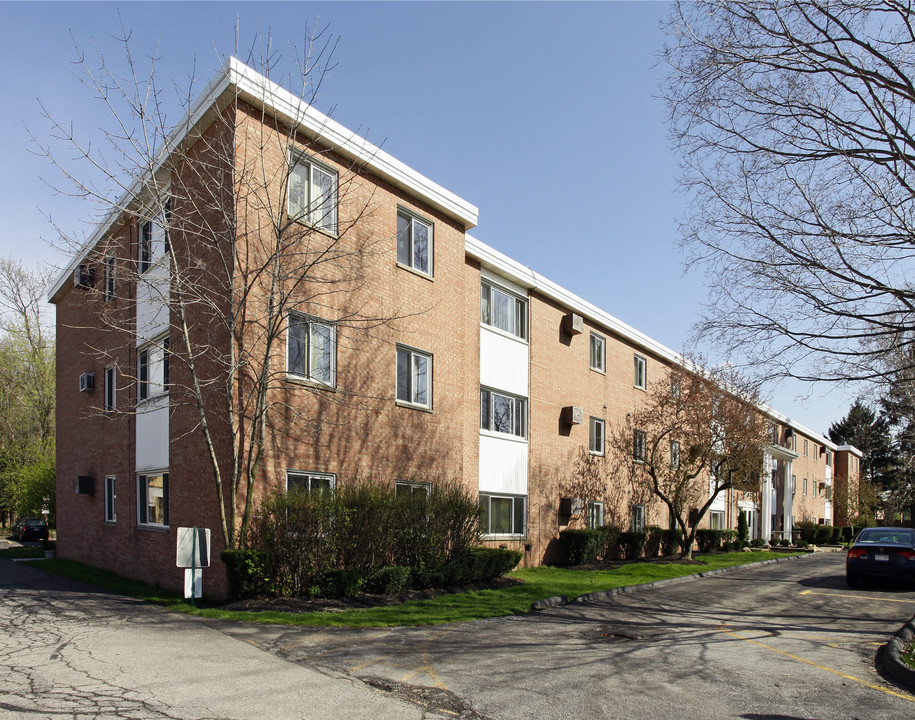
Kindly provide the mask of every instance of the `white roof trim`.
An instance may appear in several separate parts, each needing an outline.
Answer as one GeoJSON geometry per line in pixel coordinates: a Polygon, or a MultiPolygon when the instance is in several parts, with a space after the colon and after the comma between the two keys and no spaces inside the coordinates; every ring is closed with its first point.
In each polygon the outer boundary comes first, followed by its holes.
{"type": "Polygon", "coordinates": [[[240,97],[263,107],[284,121],[297,121],[300,130],[315,137],[335,151],[362,164],[392,184],[418,197],[428,204],[462,223],[465,230],[477,226],[479,212],[477,207],[445,189],[322,113],[232,56],[212,79],[185,116],[176,126],[163,146],[163,153],[152,173],[134,179],[126,192],[55,280],[48,293],[49,302],[55,302],[76,269],[88,253],[105,235],[122,214],[122,209],[139,194],[168,158],[166,150],[180,145],[222,95],[234,87],[240,97]]]}
{"type": "MultiPolygon", "coordinates": [[[[527,289],[532,289],[628,340],[640,349],[675,364],[689,369],[691,363],[688,359],[578,296],[468,234],[465,237],[465,253],[480,262],[482,266],[502,275],[527,289]]],[[[760,410],[773,419],[793,428],[797,432],[826,446],[833,451],[837,449],[836,445],[823,436],[807,428],[765,404],[760,404],[760,410]]]]}

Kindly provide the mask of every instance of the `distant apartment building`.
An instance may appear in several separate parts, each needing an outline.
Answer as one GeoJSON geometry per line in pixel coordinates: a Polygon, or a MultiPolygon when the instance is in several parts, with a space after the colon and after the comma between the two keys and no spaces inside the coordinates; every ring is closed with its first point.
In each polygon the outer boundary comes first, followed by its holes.
{"type": "MultiPolygon", "coordinates": [[[[561,529],[615,523],[626,529],[669,523],[660,502],[621,481],[589,486],[576,476],[576,458],[604,455],[607,432],[642,402],[648,388],[684,362],[678,354],[468,234],[477,224],[478,210],[233,59],[214,80],[169,141],[176,154],[137,182],[59,277],[49,295],[57,310],[57,470],[59,554],[174,589],[184,581],[174,562],[177,527],[194,525],[213,529],[215,559],[221,550],[220,515],[211,458],[230,476],[234,442],[245,442],[229,411],[203,419],[195,404],[203,397],[217,407],[244,408],[253,380],[240,368],[232,385],[219,380],[239,344],[263,351],[271,381],[263,400],[272,408],[254,473],[253,501],[292,487],[329,490],[360,478],[410,489],[437,482],[457,481],[479,497],[482,510],[481,542],[521,549],[526,566],[555,560],[561,529]],[[281,212],[306,231],[292,253],[311,274],[284,267],[281,284],[298,293],[270,327],[221,325],[246,278],[264,271],[271,218],[262,195],[281,196],[281,212]],[[189,354],[207,371],[208,384],[194,396],[189,354]],[[238,180],[253,168],[266,180],[260,188],[241,187],[238,180]]],[[[736,528],[738,512],[747,513],[753,537],[788,537],[797,521],[839,523],[832,501],[835,483],[856,484],[860,452],[833,444],[774,410],[763,408],[773,427],[758,491],[724,493],[704,521],[713,528],[736,528]]],[[[224,573],[205,574],[205,593],[226,593],[224,573]]],[[[266,292],[246,298],[252,311],[273,301],[266,292]]]]}

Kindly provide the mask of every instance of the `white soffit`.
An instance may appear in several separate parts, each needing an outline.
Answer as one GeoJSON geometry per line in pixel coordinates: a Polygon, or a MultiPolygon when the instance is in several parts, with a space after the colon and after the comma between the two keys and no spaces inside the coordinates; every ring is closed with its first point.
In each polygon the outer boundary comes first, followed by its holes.
{"type": "MultiPolygon", "coordinates": [[[[242,98],[265,109],[268,113],[286,122],[297,122],[299,129],[344,156],[359,163],[390,183],[416,196],[426,203],[460,222],[465,230],[477,226],[479,212],[477,207],[445,189],[322,113],[232,56],[210,82],[164,144],[162,148],[176,148],[187,138],[225,93],[234,91],[242,98]]],[[[74,271],[86,255],[112,228],[132,200],[138,196],[168,158],[164,152],[152,173],[134,180],[115,207],[97,227],[94,232],[53,283],[48,293],[50,303],[59,300],[74,271]]]]}

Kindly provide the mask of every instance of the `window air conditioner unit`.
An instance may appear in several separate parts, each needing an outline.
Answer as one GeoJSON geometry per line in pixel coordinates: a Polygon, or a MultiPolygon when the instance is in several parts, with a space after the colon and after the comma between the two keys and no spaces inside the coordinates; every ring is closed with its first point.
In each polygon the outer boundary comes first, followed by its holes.
{"type": "Polygon", "coordinates": [[[79,391],[83,393],[92,393],[95,387],[94,380],[94,373],[82,373],[79,378],[79,391]]]}
{"type": "Polygon", "coordinates": [[[559,511],[561,515],[569,516],[574,515],[581,515],[584,511],[585,501],[581,498],[562,497],[560,500],[560,506],[559,511]]]}
{"type": "Polygon", "coordinates": [[[572,335],[575,335],[583,333],[583,317],[575,313],[569,313],[564,317],[565,331],[572,335]]]}
{"type": "Polygon", "coordinates": [[[74,273],[73,277],[74,287],[86,289],[94,285],[95,274],[93,265],[85,263],[78,266],[74,273]]]}
{"type": "Polygon", "coordinates": [[[78,476],[77,478],[75,490],[77,494],[94,495],[95,487],[94,476],[78,476]]]}
{"type": "Polygon", "coordinates": [[[567,406],[562,409],[562,422],[569,425],[579,424],[583,424],[583,411],[581,407],[573,406],[567,406]]]}

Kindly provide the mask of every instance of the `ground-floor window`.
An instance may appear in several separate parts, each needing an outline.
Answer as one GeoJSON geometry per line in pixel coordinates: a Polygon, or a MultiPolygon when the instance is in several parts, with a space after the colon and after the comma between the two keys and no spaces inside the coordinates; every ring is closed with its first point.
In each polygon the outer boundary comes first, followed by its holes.
{"type": "Polygon", "coordinates": [[[423,499],[427,498],[431,490],[431,483],[427,482],[403,481],[395,481],[395,496],[399,498],[403,497],[408,498],[414,497],[423,499]]]}
{"type": "Polygon", "coordinates": [[[632,506],[631,527],[633,532],[640,532],[644,530],[645,524],[645,506],[642,504],[636,504],[632,506]]]}
{"type": "Polygon", "coordinates": [[[138,521],[142,525],[168,526],[169,522],[168,515],[168,482],[169,476],[167,472],[157,472],[138,475],[138,521]]]}
{"type": "Polygon", "coordinates": [[[504,496],[481,493],[479,499],[482,512],[480,527],[482,535],[512,535],[523,536],[525,532],[525,514],[526,496],[504,496]]]}
{"type": "Polygon", "coordinates": [[[296,492],[331,492],[335,489],[336,475],[325,473],[314,473],[289,470],[286,476],[286,485],[287,493],[296,492]]]}
{"type": "Polygon", "coordinates": [[[597,529],[603,526],[604,522],[604,503],[597,501],[590,501],[588,504],[588,529],[597,529]]]}
{"type": "Polygon", "coordinates": [[[724,511],[710,511],[710,528],[713,530],[721,530],[725,529],[725,515],[724,511]]]}
{"type": "Polygon", "coordinates": [[[113,476],[107,476],[105,479],[105,522],[112,523],[116,522],[116,478],[113,476]]]}

